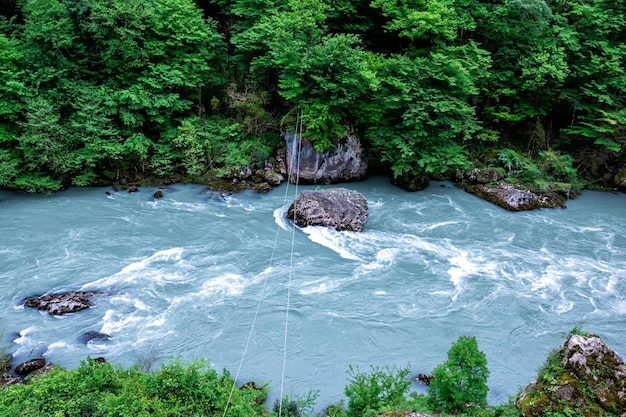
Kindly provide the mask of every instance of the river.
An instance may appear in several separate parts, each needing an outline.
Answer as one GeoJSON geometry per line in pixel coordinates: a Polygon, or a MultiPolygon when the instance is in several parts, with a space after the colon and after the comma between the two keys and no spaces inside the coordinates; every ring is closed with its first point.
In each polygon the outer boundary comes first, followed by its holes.
{"type": "MultiPolygon", "coordinates": [[[[0,191],[0,316],[5,345],[17,363],[40,354],[52,362],[72,368],[89,355],[125,366],[159,360],[208,358],[216,369],[226,368],[241,381],[268,382],[274,396],[279,394],[284,362],[284,394],[299,395],[319,389],[318,408],[342,400],[349,364],[368,371],[370,365],[410,366],[413,373],[427,373],[444,360],[451,344],[461,335],[475,336],[491,370],[489,403],[501,404],[533,380],[551,350],[559,346],[567,332],[579,324],[586,331],[599,334],[618,353],[626,355],[626,195],[586,191],[563,208],[511,213],[454,187],[452,183],[434,182],[423,192],[407,193],[389,184],[388,178],[374,177],[362,182],[342,185],[362,192],[369,202],[369,220],[363,232],[338,232],[317,226],[293,230],[284,215],[296,192],[317,187],[284,184],[265,194],[246,192],[227,196],[196,185],[175,185],[163,191],[163,199],[152,200],[156,188],[143,187],[136,193],[99,188],[74,188],[47,196],[0,191]],[[24,297],[74,289],[104,291],[89,310],[58,317],[22,306],[24,297]],[[90,331],[107,333],[112,340],[81,343],[81,336],[90,331]]],[[[413,389],[423,391],[424,387],[415,383],[413,389]]]]}

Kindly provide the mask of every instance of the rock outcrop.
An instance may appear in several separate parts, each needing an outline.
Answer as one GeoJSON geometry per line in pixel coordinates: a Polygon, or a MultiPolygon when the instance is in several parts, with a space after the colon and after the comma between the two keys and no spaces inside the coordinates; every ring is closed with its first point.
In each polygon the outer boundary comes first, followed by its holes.
{"type": "Polygon", "coordinates": [[[48,294],[38,297],[30,297],[25,299],[24,304],[27,307],[31,307],[40,310],[47,310],[50,315],[61,315],[86,309],[92,306],[91,297],[92,297],[98,294],[95,292],[70,291],[66,293],[48,294]]]}
{"type": "Polygon", "coordinates": [[[310,226],[328,226],[333,227],[337,230],[361,231],[368,220],[368,208],[366,199],[361,193],[343,188],[335,188],[325,190],[303,191],[289,207],[287,217],[292,220],[299,226],[303,227],[310,226]]]}
{"type": "Polygon", "coordinates": [[[365,152],[358,137],[354,134],[350,134],[343,138],[336,147],[324,153],[320,153],[314,149],[310,141],[306,138],[299,139],[294,133],[286,133],[285,138],[287,149],[287,172],[291,182],[295,183],[297,178],[300,184],[326,184],[355,181],[365,179],[367,168],[367,160],[365,152]]]}
{"type": "Polygon", "coordinates": [[[598,335],[590,335],[570,334],[558,350],[553,353],[539,373],[538,380],[526,387],[516,402],[523,416],[530,417],[549,415],[569,415],[594,416],[611,415],[622,416],[626,415],[626,368],[621,357],[604,343],[598,335]]]}

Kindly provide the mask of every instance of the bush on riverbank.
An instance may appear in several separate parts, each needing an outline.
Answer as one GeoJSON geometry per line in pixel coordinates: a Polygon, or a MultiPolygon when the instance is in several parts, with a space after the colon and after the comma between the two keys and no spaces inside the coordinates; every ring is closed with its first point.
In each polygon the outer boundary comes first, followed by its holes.
{"type": "MultiPolygon", "coordinates": [[[[486,404],[488,371],[484,353],[480,351],[474,338],[462,336],[451,347],[446,361],[435,368],[427,394],[410,393],[410,367],[371,367],[370,372],[363,372],[354,366],[349,368],[349,382],[344,391],[347,401],[328,407],[322,415],[332,417],[443,417],[452,416],[497,417],[546,416],[551,417],[596,416],[604,417],[624,415],[626,404],[623,397],[626,369],[620,356],[606,345],[600,337],[574,328],[557,351],[550,355],[544,367],[540,369],[537,380],[526,387],[514,402],[512,397],[507,405],[490,406],[486,404]]],[[[246,383],[238,390],[226,369],[220,374],[208,366],[206,361],[196,360],[186,364],[177,361],[164,365],[156,372],[142,372],[137,365],[127,370],[109,363],[88,358],[77,369],[69,370],[54,366],[49,373],[29,377],[26,384],[10,385],[0,390],[0,417],[61,417],[148,416],[171,417],[195,416],[250,417],[305,417],[313,415],[318,392],[313,390],[304,396],[287,395],[275,402],[272,413],[266,406],[267,386],[259,388],[253,383],[246,383]]]]}
{"type": "MultiPolygon", "coordinates": [[[[198,360],[185,364],[178,361],[164,365],[155,372],[144,372],[136,365],[128,370],[89,358],[73,371],[56,366],[49,374],[30,377],[27,384],[10,385],[0,390],[0,416],[23,417],[67,416],[71,417],[130,416],[229,416],[236,417],[277,416],[300,417],[311,416],[317,396],[316,392],[303,397],[286,396],[280,404],[278,400],[270,414],[264,401],[267,395],[265,387],[258,388],[252,384],[245,384],[241,389],[233,389],[233,380],[225,369],[221,374],[207,366],[207,362],[198,360]]],[[[410,393],[410,368],[372,366],[369,373],[353,367],[349,369],[349,382],[344,392],[348,400],[347,408],[343,402],[327,408],[326,415],[334,417],[390,416],[401,417],[410,412],[431,414],[442,410],[442,405],[423,394],[410,393]]],[[[471,338],[462,338],[453,345],[450,351],[457,360],[453,365],[461,366],[463,381],[471,383],[458,390],[466,401],[467,388],[479,388],[481,400],[487,389],[481,392],[484,382],[480,377],[486,372],[486,360],[471,338]]],[[[492,407],[486,406],[482,400],[469,407],[452,407],[460,415],[486,417],[494,416],[509,417],[520,416],[513,404],[492,407]]],[[[455,391],[458,382],[454,375],[441,374],[442,384],[455,391]]],[[[447,397],[439,395],[438,400],[445,401],[447,397]]],[[[442,390],[435,387],[435,393],[442,390]]]]}
{"type": "Polygon", "coordinates": [[[76,369],[70,371],[56,366],[49,374],[33,377],[28,384],[11,385],[0,391],[0,417],[21,417],[68,416],[72,417],[127,416],[169,416],[222,416],[231,395],[230,405],[225,416],[250,417],[263,415],[266,409],[262,403],[267,393],[264,388],[258,389],[248,386],[233,390],[233,380],[226,370],[220,374],[207,366],[206,361],[194,361],[186,365],[178,361],[162,366],[160,370],[148,373],[142,372],[136,366],[127,370],[108,363],[100,363],[89,358],[76,369]]]}

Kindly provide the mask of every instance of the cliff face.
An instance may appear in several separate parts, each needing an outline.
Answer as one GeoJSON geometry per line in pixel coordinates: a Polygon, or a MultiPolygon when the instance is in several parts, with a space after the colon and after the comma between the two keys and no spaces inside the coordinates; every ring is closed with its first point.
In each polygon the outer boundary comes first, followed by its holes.
{"type": "Polygon", "coordinates": [[[343,138],[336,147],[324,153],[317,152],[307,138],[300,139],[293,133],[286,133],[285,138],[287,153],[287,169],[291,182],[295,183],[297,177],[300,184],[326,184],[356,181],[364,179],[367,171],[367,161],[364,149],[356,135],[350,134],[343,138]]]}
{"type": "Polygon", "coordinates": [[[558,350],[549,357],[547,363],[540,371],[537,380],[526,387],[516,402],[524,417],[552,415],[602,416],[609,415],[626,416],[626,368],[621,357],[604,343],[598,335],[588,335],[570,334],[558,350]]]}

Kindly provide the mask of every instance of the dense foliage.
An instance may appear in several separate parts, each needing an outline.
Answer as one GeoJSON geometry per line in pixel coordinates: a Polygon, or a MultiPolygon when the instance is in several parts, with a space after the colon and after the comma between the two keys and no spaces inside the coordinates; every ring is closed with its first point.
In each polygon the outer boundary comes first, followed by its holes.
{"type": "Polygon", "coordinates": [[[519,417],[519,413],[513,404],[486,406],[482,395],[487,393],[482,377],[488,374],[485,357],[476,347],[474,338],[462,338],[453,344],[448,354],[448,361],[436,368],[433,376],[442,380],[428,395],[409,392],[412,384],[409,367],[401,368],[394,366],[377,367],[372,365],[368,373],[351,366],[348,372],[348,384],[343,392],[348,400],[347,407],[343,401],[328,407],[320,414],[315,413],[318,391],[310,391],[304,395],[288,395],[275,401],[271,413],[265,403],[268,392],[265,386],[259,388],[250,382],[236,389],[228,372],[218,373],[204,361],[193,361],[187,364],[176,361],[163,365],[157,370],[140,369],[139,365],[126,369],[88,358],[77,369],[69,370],[55,366],[49,373],[28,377],[27,384],[9,385],[0,389],[0,417],[90,416],[161,416],[165,417],[190,416],[252,417],[256,416],[301,417],[326,415],[330,417],[352,417],[403,416],[405,411],[415,411],[428,414],[436,412],[438,416],[459,415],[483,417],[519,417]],[[474,402],[473,408],[441,406],[443,389],[452,402],[461,399],[474,402]],[[438,372],[439,367],[449,369],[451,361],[460,368],[463,378],[459,379],[457,373],[438,372]],[[440,413],[442,409],[455,412],[451,414],[440,413]]]}
{"type": "Polygon", "coordinates": [[[615,0],[293,0],[25,0],[1,9],[0,35],[0,187],[40,191],[155,175],[181,175],[194,180],[259,163],[281,145],[280,132],[289,128],[296,112],[302,112],[306,133],[319,151],[331,147],[347,130],[360,132],[372,157],[381,161],[395,175],[450,175],[455,169],[497,161],[497,153],[505,148],[534,160],[553,155],[571,158],[566,168],[578,167],[578,174],[602,177],[604,163],[624,165],[626,136],[626,0],[615,0]]]}
{"type": "Polygon", "coordinates": [[[94,417],[103,416],[218,416],[247,417],[264,415],[265,407],[259,399],[264,399],[266,391],[250,388],[232,389],[233,381],[227,372],[219,374],[214,370],[205,368],[206,364],[200,361],[187,364],[176,362],[163,366],[157,372],[143,373],[136,367],[128,369],[117,368],[109,363],[100,363],[89,358],[76,369],[69,371],[56,366],[49,374],[36,377],[28,384],[13,385],[0,390],[0,416],[20,417],[69,416],[75,417],[84,416],[94,417]]]}

